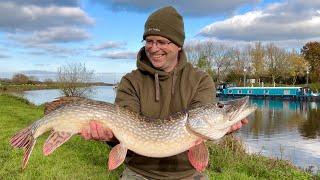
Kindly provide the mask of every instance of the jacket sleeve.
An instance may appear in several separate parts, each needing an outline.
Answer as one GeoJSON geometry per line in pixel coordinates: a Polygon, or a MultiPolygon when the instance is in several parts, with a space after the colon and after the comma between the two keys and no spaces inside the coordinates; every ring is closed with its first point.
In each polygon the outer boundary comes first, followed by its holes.
{"type": "Polygon", "coordinates": [[[203,73],[203,75],[200,79],[199,84],[197,88],[194,96],[191,101],[190,107],[192,108],[202,105],[214,102],[216,99],[216,92],[214,83],[211,77],[207,73],[203,73]]]}
{"type": "Polygon", "coordinates": [[[118,106],[124,107],[138,113],[140,112],[140,104],[139,95],[137,89],[139,87],[135,87],[133,81],[128,74],[122,78],[120,83],[118,86],[115,100],[115,104],[120,105],[118,106]]]}

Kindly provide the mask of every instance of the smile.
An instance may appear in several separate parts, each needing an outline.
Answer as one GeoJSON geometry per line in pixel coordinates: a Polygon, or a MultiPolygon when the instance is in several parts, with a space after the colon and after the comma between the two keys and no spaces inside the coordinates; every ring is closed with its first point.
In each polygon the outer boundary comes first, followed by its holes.
{"type": "Polygon", "coordinates": [[[150,56],[152,57],[150,58],[154,58],[157,59],[162,57],[166,54],[154,54],[150,56]]]}

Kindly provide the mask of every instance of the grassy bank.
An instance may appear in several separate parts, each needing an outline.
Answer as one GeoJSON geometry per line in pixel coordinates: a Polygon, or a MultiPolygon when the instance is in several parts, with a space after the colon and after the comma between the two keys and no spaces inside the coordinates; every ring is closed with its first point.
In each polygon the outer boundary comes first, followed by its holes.
{"type": "MultiPolygon", "coordinates": [[[[3,94],[0,98],[0,179],[95,179],[118,179],[123,167],[109,173],[106,166],[109,149],[104,143],[92,141],[86,141],[79,137],[74,137],[69,141],[59,148],[51,155],[47,157],[42,155],[42,146],[47,136],[40,137],[29,160],[29,164],[25,170],[21,171],[22,150],[15,150],[10,147],[8,142],[11,136],[20,129],[25,127],[37,119],[43,117],[43,107],[30,104],[26,100],[3,94]]],[[[227,137],[221,144],[208,144],[210,148],[210,165],[207,171],[211,179],[315,179],[320,178],[320,174],[316,177],[306,172],[302,171],[285,161],[271,159],[257,155],[249,155],[245,153],[240,143],[227,137]]]]}
{"type": "Polygon", "coordinates": [[[58,87],[58,85],[56,84],[1,84],[0,87],[0,92],[18,92],[30,90],[48,89],[57,89],[58,87]]]}
{"type": "MultiPolygon", "coordinates": [[[[0,93],[15,92],[19,92],[31,90],[51,89],[59,89],[61,88],[61,84],[57,83],[48,83],[30,84],[15,84],[1,83],[0,81],[0,93]]],[[[98,83],[90,83],[89,86],[112,86],[115,84],[105,83],[100,82],[102,83],[96,82],[98,83]]],[[[88,85],[80,84],[76,86],[79,87],[84,87],[88,85]]]]}
{"type": "Polygon", "coordinates": [[[43,116],[43,107],[34,106],[23,99],[5,95],[0,95],[0,149],[0,179],[107,179],[118,179],[121,169],[109,173],[106,169],[107,157],[109,150],[105,144],[103,143],[91,141],[86,141],[77,136],[73,138],[58,149],[51,155],[47,157],[43,156],[42,151],[42,147],[47,136],[43,136],[39,138],[31,156],[27,167],[22,173],[21,168],[21,162],[23,155],[22,150],[11,149],[8,142],[11,136],[21,129],[43,116]]]}

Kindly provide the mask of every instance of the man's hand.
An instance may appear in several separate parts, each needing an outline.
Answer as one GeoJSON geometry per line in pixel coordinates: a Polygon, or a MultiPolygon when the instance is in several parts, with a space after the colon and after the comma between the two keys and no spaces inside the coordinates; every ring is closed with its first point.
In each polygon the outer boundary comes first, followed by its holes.
{"type": "Polygon", "coordinates": [[[84,139],[89,140],[91,139],[101,141],[111,141],[114,139],[115,139],[113,134],[111,130],[111,129],[103,127],[103,126],[100,122],[93,120],[89,122],[89,126],[82,129],[80,133],[80,134],[84,139]]]}
{"type": "Polygon", "coordinates": [[[231,133],[241,128],[242,126],[243,125],[248,124],[248,119],[244,119],[242,120],[230,127],[230,128],[227,134],[231,133]]]}

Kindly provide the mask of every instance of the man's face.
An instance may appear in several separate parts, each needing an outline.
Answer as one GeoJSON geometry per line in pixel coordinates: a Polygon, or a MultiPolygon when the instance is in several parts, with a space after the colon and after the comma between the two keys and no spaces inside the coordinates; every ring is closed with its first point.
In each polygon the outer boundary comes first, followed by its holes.
{"type": "Polygon", "coordinates": [[[147,36],[145,40],[146,41],[145,48],[145,52],[150,61],[155,68],[160,69],[166,72],[171,72],[177,64],[178,62],[178,55],[181,48],[166,38],[165,38],[161,36],[147,36]]]}

